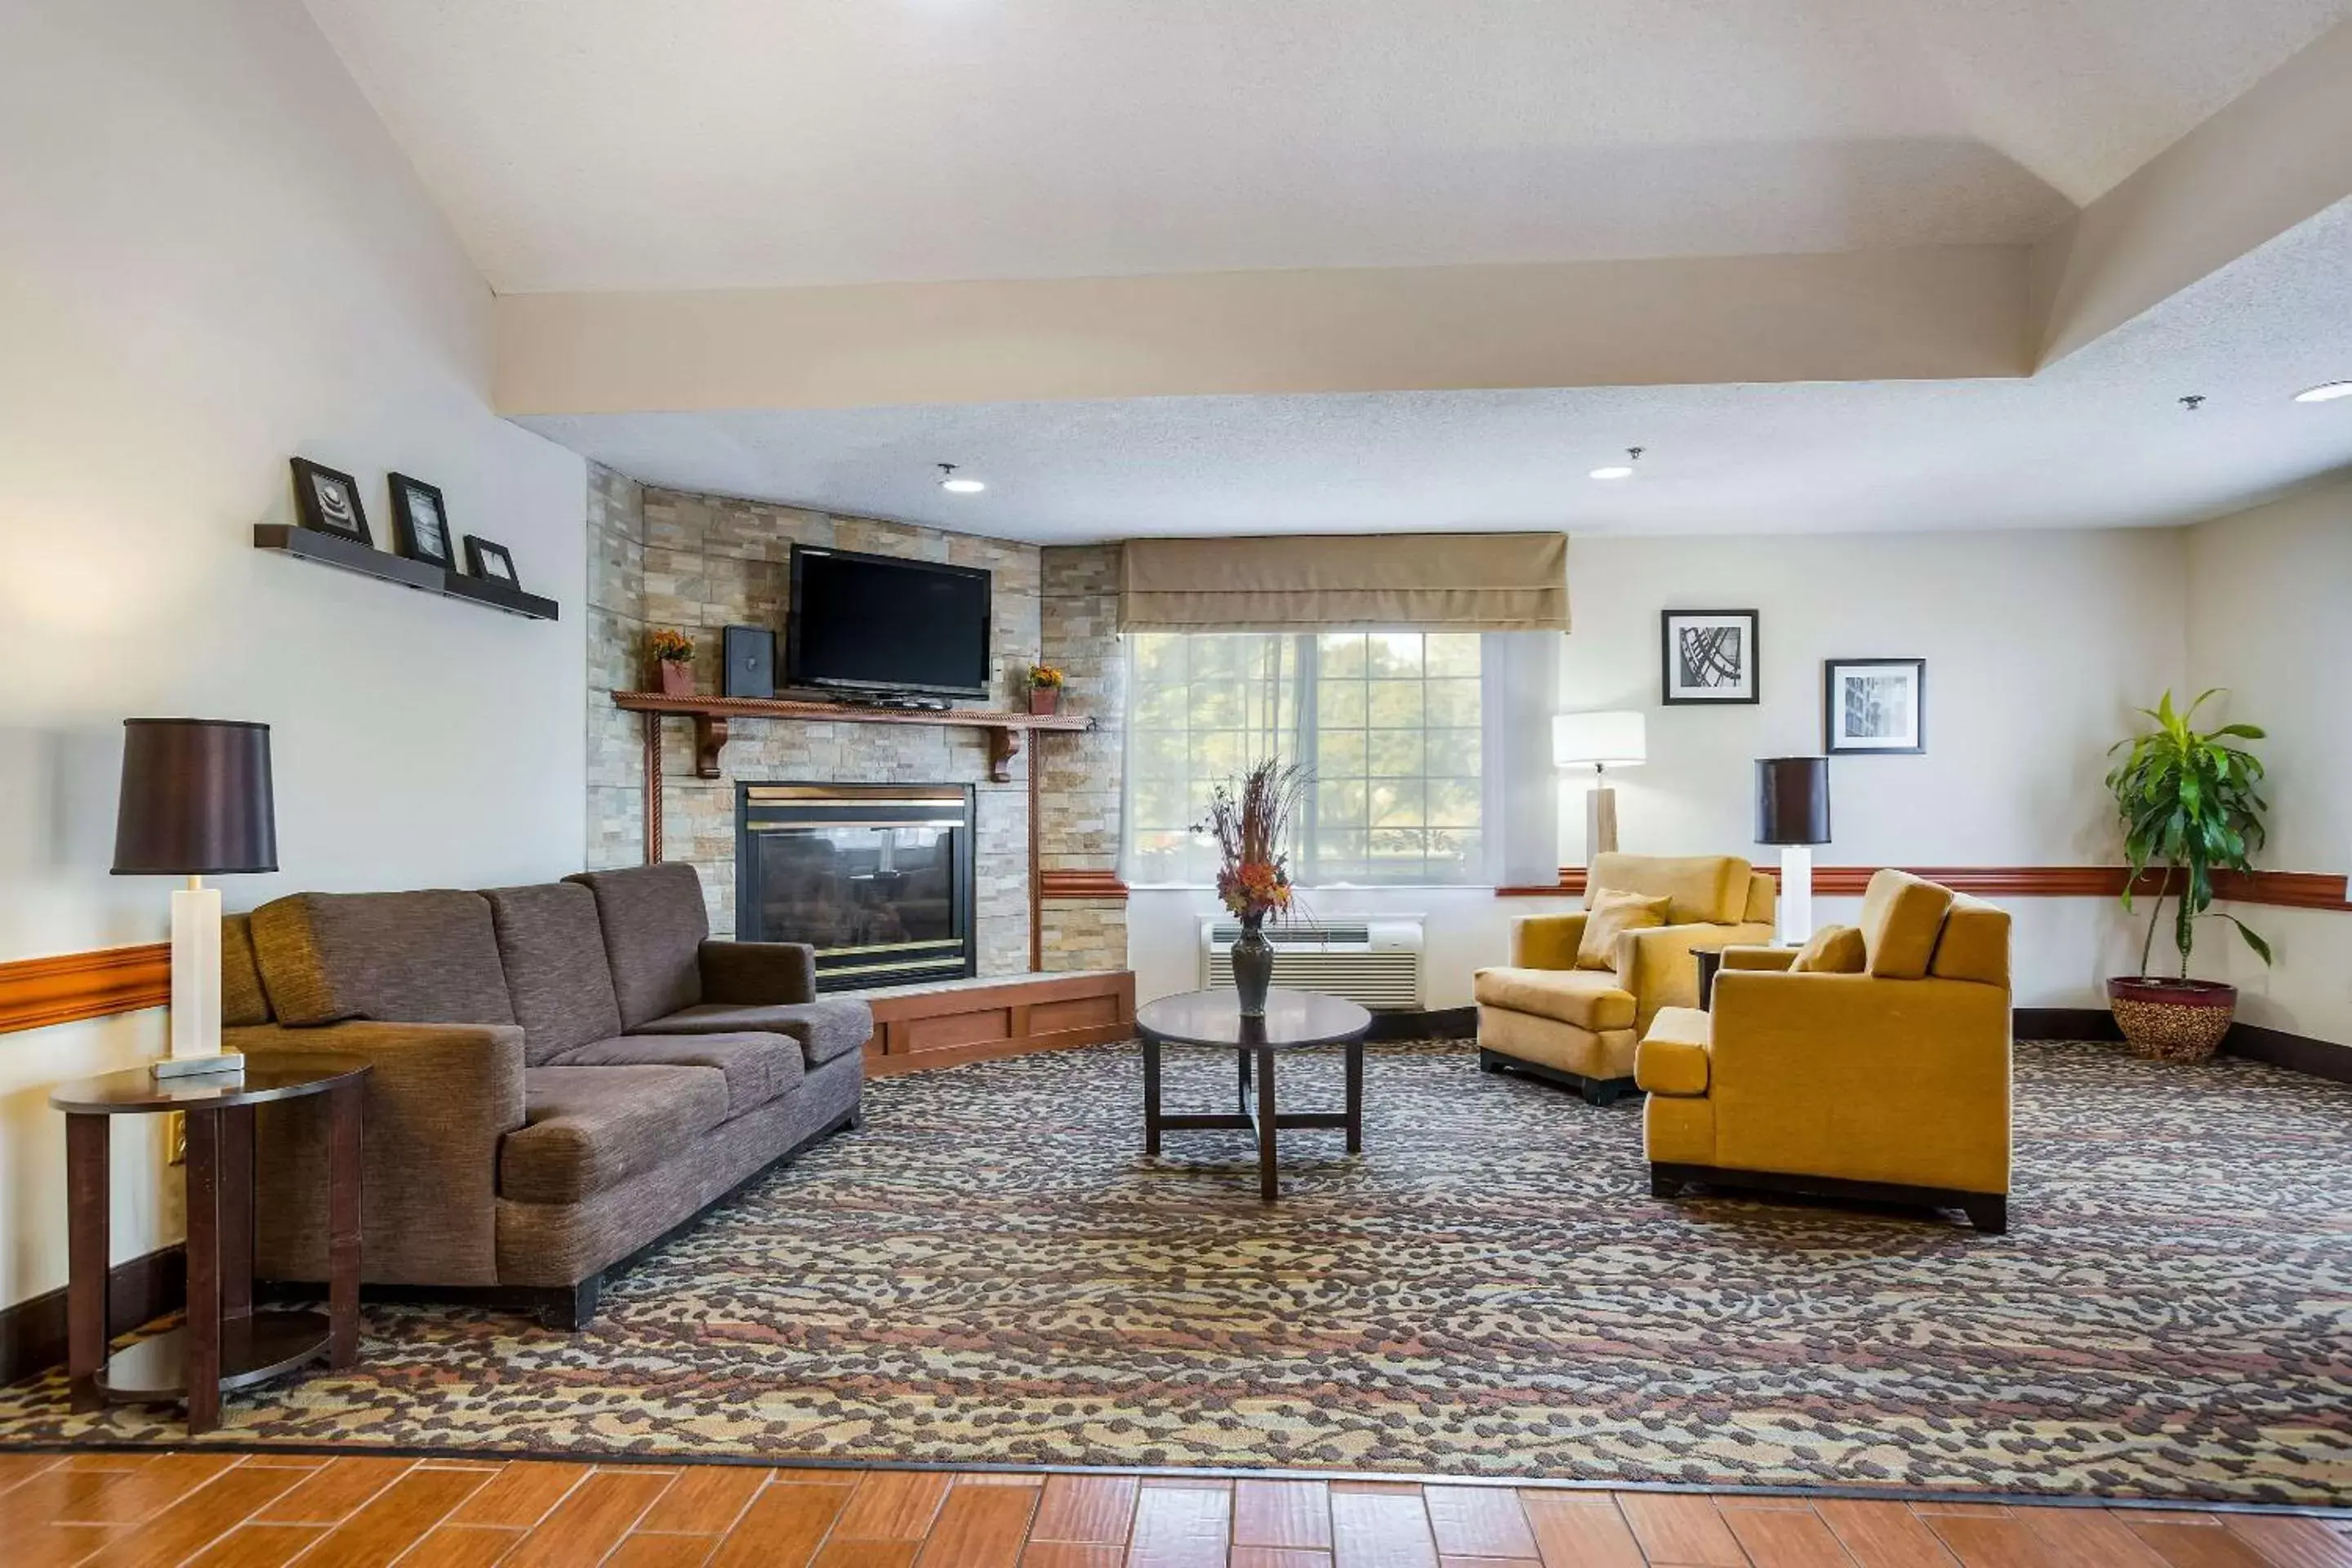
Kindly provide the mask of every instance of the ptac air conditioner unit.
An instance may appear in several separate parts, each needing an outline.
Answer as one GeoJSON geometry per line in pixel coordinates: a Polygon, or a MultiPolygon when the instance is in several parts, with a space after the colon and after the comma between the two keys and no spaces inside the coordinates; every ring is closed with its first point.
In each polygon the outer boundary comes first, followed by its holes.
{"type": "MultiPolygon", "coordinates": [[[[1351,1000],[1371,1010],[1417,1010],[1423,1006],[1423,917],[1416,914],[1362,920],[1335,919],[1266,925],[1263,930],[1276,950],[1272,984],[1276,987],[1329,994],[1351,1000]]],[[[1231,948],[1242,932],[1237,921],[1222,915],[1201,918],[1200,976],[1204,988],[1223,988],[1234,985],[1231,948]]]]}

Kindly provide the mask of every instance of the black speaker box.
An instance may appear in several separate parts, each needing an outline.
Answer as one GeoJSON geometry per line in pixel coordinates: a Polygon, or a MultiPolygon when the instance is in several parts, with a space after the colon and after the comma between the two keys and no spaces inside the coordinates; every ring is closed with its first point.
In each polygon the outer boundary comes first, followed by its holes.
{"type": "Polygon", "coordinates": [[[776,639],[773,630],[750,626],[727,626],[723,632],[723,654],[722,693],[725,697],[768,699],[775,696],[774,668],[776,639]]]}

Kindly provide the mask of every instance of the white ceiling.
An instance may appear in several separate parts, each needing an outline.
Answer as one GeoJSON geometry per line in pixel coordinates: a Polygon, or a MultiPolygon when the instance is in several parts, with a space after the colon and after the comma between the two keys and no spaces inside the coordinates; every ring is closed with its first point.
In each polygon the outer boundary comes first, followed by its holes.
{"type": "Polygon", "coordinates": [[[307,0],[310,9],[499,291],[602,290],[1777,252],[2030,238],[2111,185],[2352,10],[2352,0],[1192,0],[1187,5],[1023,0],[307,0]]]}
{"type": "Polygon", "coordinates": [[[2248,255],[2031,380],[1619,388],[1329,396],[1227,397],[844,410],[524,417],[526,426],[643,480],[1046,542],[1144,534],[1555,527],[1583,532],[1768,532],[2166,524],[2216,515],[2352,464],[2352,400],[2299,405],[2294,392],[2352,375],[2352,202],[2346,202],[2248,255]],[[934,484],[936,461],[956,461],[992,487],[978,497],[946,496],[934,484]],[[1648,447],[1635,480],[1603,484],[1584,476],[1634,444],[1648,447]],[[2192,415],[2173,401],[2191,393],[2210,400],[2192,415]]]}

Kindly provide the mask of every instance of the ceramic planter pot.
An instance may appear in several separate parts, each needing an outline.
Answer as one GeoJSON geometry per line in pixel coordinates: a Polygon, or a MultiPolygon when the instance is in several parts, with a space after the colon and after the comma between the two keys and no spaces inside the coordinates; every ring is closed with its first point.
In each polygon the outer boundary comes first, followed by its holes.
{"type": "Polygon", "coordinates": [[[662,694],[670,697],[691,697],[696,695],[694,669],[690,662],[666,660],[657,660],[662,694]]]}
{"type": "Polygon", "coordinates": [[[1029,712],[1034,716],[1052,716],[1057,713],[1061,688],[1032,686],[1028,692],[1029,712]]]}
{"type": "Polygon", "coordinates": [[[2146,976],[2109,978],[2106,987],[2113,1016],[2136,1054],[2147,1058],[2175,1061],[2200,1061],[2212,1056],[2231,1025],[2237,995],[2236,987],[2223,983],[2146,976]]]}

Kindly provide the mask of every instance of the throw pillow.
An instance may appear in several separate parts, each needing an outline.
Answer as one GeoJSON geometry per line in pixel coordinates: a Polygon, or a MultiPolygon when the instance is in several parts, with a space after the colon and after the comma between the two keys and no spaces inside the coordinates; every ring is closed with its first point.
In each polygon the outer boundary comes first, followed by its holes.
{"type": "Polygon", "coordinates": [[[1790,967],[1797,973],[1862,973],[1866,970],[1866,950],[1864,936],[1857,927],[1832,923],[1818,929],[1799,953],[1790,967]]]}
{"type": "Polygon", "coordinates": [[[1577,957],[1577,968],[1613,972],[1618,936],[1628,931],[1664,926],[1670,900],[1666,896],[1647,897],[1634,892],[1598,891],[1590,904],[1577,957]]]}

